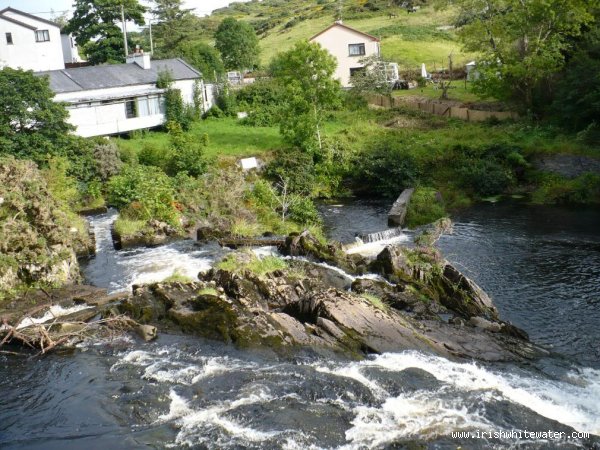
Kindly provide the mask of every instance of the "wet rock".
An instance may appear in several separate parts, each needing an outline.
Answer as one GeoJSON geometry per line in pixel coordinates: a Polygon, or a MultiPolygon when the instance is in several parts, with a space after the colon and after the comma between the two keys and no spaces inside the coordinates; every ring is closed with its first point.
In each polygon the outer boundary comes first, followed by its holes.
{"type": "Polygon", "coordinates": [[[319,262],[324,262],[338,267],[351,274],[360,274],[365,273],[367,264],[366,260],[359,255],[349,255],[344,252],[341,244],[337,243],[323,243],[310,234],[311,233],[306,230],[299,234],[293,233],[288,236],[281,248],[282,255],[291,256],[302,256],[311,258],[319,262]]]}
{"type": "Polygon", "coordinates": [[[440,304],[449,310],[468,319],[474,316],[480,316],[492,320],[497,320],[498,313],[491,299],[477,284],[461,273],[447,261],[443,259],[437,250],[432,247],[411,249],[400,247],[387,246],[370,265],[371,270],[382,275],[392,282],[398,283],[402,282],[411,286],[422,295],[440,304]]]}
{"type": "Polygon", "coordinates": [[[496,333],[501,331],[502,325],[496,322],[492,322],[484,318],[480,317],[470,317],[469,323],[474,326],[481,329],[496,333]]]}
{"type": "Polygon", "coordinates": [[[146,325],[140,324],[135,327],[135,331],[144,341],[148,342],[153,340],[157,338],[157,327],[150,325],[146,325]]]}

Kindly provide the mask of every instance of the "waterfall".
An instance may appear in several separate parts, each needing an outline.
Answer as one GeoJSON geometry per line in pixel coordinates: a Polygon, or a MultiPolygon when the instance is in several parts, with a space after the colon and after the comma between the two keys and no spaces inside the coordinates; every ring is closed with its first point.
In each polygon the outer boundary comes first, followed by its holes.
{"type": "Polygon", "coordinates": [[[360,239],[361,243],[367,244],[390,239],[405,235],[401,227],[395,227],[397,228],[392,228],[382,231],[378,232],[359,235],[357,239],[360,239]]]}

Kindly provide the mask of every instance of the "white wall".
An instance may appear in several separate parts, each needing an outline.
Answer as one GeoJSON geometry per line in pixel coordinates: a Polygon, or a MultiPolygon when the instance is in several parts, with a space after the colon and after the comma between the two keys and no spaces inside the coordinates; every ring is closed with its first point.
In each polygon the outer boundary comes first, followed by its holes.
{"type": "Polygon", "coordinates": [[[64,63],[74,63],[81,62],[82,60],[79,55],[77,46],[74,39],[71,35],[61,34],[61,40],[63,56],[64,63]]]}
{"type": "Polygon", "coordinates": [[[125,101],[123,100],[114,103],[105,105],[97,104],[82,104],[68,108],[70,115],[69,122],[76,127],[75,133],[80,136],[86,137],[117,134],[139,129],[152,128],[160,125],[164,123],[165,118],[163,114],[158,114],[144,117],[126,118],[125,101]]]}
{"type": "MultiPolygon", "coordinates": [[[[54,100],[69,103],[68,110],[70,115],[69,122],[76,127],[76,134],[83,137],[117,134],[139,129],[152,128],[163,124],[165,120],[164,113],[155,114],[142,117],[127,118],[125,105],[127,100],[131,98],[144,98],[149,95],[153,97],[163,93],[153,85],[144,85],[94,90],[57,94],[54,100]]],[[[193,98],[194,80],[181,80],[173,82],[173,88],[180,90],[185,103],[193,104],[193,98]]],[[[209,102],[205,102],[205,109],[213,105],[212,85],[208,85],[209,102]]],[[[203,84],[201,88],[204,93],[203,84]]]]}
{"type": "Polygon", "coordinates": [[[353,31],[341,26],[334,26],[322,34],[314,38],[311,42],[316,42],[326,49],[337,59],[338,63],[334,76],[340,81],[343,87],[350,87],[350,69],[364,67],[358,61],[366,57],[374,55],[379,56],[379,42],[362,34],[353,31]],[[360,44],[365,43],[365,56],[349,56],[349,44],[360,44]]]}
{"type": "Polygon", "coordinates": [[[44,42],[36,42],[34,30],[13,23],[5,20],[0,17],[0,66],[8,66],[16,69],[21,68],[27,70],[40,71],[64,69],[64,65],[60,32],[59,28],[42,22],[36,23],[31,19],[9,13],[4,14],[8,16],[10,14],[14,19],[24,23],[32,24],[40,30],[49,30],[50,41],[44,42]],[[5,33],[12,33],[13,45],[7,45],[6,37],[5,33]]]}

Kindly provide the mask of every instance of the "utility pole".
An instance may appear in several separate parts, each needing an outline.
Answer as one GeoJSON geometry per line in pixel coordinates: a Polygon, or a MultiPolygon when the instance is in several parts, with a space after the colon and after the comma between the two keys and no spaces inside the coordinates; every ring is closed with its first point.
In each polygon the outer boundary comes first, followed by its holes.
{"type": "Polygon", "coordinates": [[[128,56],[128,51],[127,34],[125,18],[124,11],[124,6],[125,5],[121,4],[121,15],[123,32],[124,42],[125,57],[127,58],[128,56]]]}
{"type": "Polygon", "coordinates": [[[154,51],[153,37],[152,32],[152,18],[150,18],[149,21],[149,28],[150,46],[150,54],[153,55],[154,51]]]}

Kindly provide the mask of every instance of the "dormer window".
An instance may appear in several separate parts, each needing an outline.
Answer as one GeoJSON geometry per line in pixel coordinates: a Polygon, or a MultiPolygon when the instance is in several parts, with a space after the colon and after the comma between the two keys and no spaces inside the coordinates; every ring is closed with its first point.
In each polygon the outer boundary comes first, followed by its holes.
{"type": "Polygon", "coordinates": [[[49,31],[47,30],[36,30],[35,32],[36,42],[46,42],[50,41],[49,31]]]}
{"type": "Polygon", "coordinates": [[[13,42],[12,33],[8,32],[5,34],[6,38],[7,45],[13,45],[13,42]]]}
{"type": "Polygon", "coordinates": [[[365,49],[365,45],[364,43],[361,43],[357,44],[349,44],[349,56],[363,56],[366,54],[365,49]]]}

